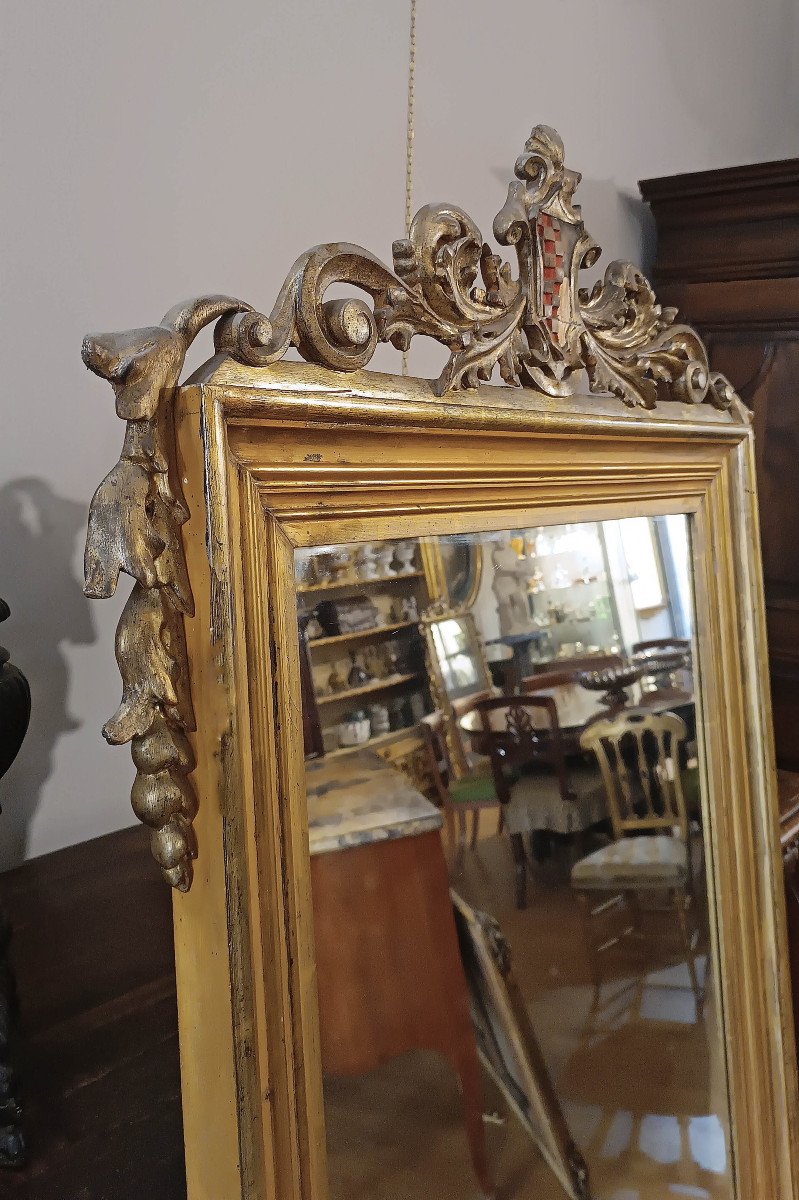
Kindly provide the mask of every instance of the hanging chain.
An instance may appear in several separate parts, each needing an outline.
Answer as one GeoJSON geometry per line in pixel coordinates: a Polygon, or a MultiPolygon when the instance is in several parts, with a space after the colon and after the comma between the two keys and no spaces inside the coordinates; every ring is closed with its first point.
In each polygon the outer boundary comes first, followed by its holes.
{"type": "MultiPolygon", "coordinates": [[[[410,237],[410,232],[412,217],[413,191],[414,141],[415,77],[416,51],[416,0],[410,0],[410,22],[407,103],[406,146],[405,201],[405,225],[406,237],[410,237]]],[[[408,376],[408,352],[404,350],[402,358],[402,374],[408,376]]]]}

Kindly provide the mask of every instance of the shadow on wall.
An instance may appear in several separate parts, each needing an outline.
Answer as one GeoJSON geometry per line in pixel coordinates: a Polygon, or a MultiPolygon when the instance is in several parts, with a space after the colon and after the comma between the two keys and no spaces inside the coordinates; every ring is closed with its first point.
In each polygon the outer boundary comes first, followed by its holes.
{"type": "Polygon", "coordinates": [[[54,749],[60,737],[79,727],[67,708],[69,670],[63,645],[88,645],[97,639],[89,603],[82,593],[82,582],[73,574],[76,537],[86,529],[86,506],[58,496],[44,480],[28,478],[11,481],[0,488],[0,592],[11,607],[11,616],[3,628],[4,640],[13,661],[27,676],[32,692],[32,712],[28,734],[15,764],[2,787],[0,826],[0,870],[20,864],[25,857],[30,827],[40,801],[43,787],[51,773],[54,749]]]}

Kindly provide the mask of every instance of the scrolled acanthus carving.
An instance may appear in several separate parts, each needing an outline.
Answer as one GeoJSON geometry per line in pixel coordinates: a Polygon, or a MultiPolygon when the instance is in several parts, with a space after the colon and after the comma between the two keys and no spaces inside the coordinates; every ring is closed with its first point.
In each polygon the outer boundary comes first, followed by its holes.
{"type": "Polygon", "coordinates": [[[591,392],[614,394],[627,404],[653,408],[661,397],[729,409],[735,397],[731,384],[710,370],[704,345],[695,330],[678,323],[676,309],[660,307],[648,281],[634,265],[614,260],[590,292],[579,287],[579,272],[594,265],[602,251],[585,229],[580,208],[572,201],[581,176],[565,166],[563,142],[552,128],[537,125],[517,162],[505,205],[493,221],[496,241],[515,250],[517,273],[485,244],[476,223],[456,205],[426,205],[415,215],[408,237],[393,243],[393,271],[360,247],[342,243],[319,245],[296,260],[269,317],[241,312],[219,323],[216,346],[252,367],[276,362],[292,344],[309,361],[340,371],[364,368],[380,340],[406,351],[413,336],[429,336],[449,348],[451,356],[435,386],[438,393],[476,386],[490,379],[496,366],[506,385],[535,387],[555,397],[571,394],[583,369],[591,392]],[[361,298],[326,301],[324,295],[332,283],[354,285],[372,298],[372,308],[361,298]]]}
{"type": "Polygon", "coordinates": [[[450,357],[435,387],[439,395],[489,381],[496,367],[505,385],[534,387],[554,396],[570,394],[584,369],[592,392],[611,392],[627,404],[652,408],[661,397],[728,408],[738,400],[729,382],[710,371],[705,348],[695,331],[677,322],[675,310],[660,307],[646,278],[631,264],[612,262],[590,293],[578,286],[579,271],[595,264],[601,250],[586,232],[573,196],[581,176],[565,167],[563,143],[555,130],[537,125],[517,162],[506,202],[493,224],[496,241],[515,250],[517,272],[487,245],[474,221],[456,205],[438,204],[420,208],[406,237],[393,244],[393,271],[366,250],[343,242],[316,246],[297,259],[268,317],[235,299],[213,294],[171,309],[156,327],[87,337],[82,348],[85,365],[111,383],[126,431],[120,460],[95,492],[91,507],[85,559],[86,595],[97,598],[113,595],[121,570],[135,579],[117,631],[116,654],[123,680],[123,702],[103,730],[110,743],[131,742],[137,773],[131,800],[138,817],[152,827],[152,850],[170,884],[188,890],[196,848],[192,825],[196,802],[189,777],[194,764],[186,733],[194,728],[182,617],[194,611],[180,531],[188,516],[174,472],[170,390],[177,385],[187,349],[200,329],[215,320],[215,348],[253,367],[269,366],[294,346],[306,360],[340,372],[365,368],[380,341],[405,351],[414,336],[429,336],[449,349],[450,357]],[[333,284],[353,285],[370,298],[324,299],[333,284]]]}

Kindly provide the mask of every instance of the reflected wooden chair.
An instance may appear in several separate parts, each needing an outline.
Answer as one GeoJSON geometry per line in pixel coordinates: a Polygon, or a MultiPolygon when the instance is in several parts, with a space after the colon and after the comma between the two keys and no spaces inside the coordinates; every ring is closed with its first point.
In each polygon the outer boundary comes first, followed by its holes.
{"type": "Polygon", "coordinates": [[[624,936],[636,931],[640,896],[665,893],[675,916],[699,1016],[702,1003],[687,912],[692,900],[692,880],[690,831],[679,766],[679,747],[686,737],[686,724],[675,713],[631,709],[592,723],[581,735],[581,745],[596,755],[606,793],[614,840],[573,865],[570,881],[584,909],[587,948],[597,1000],[600,984],[599,953],[618,944],[624,936]],[[619,935],[610,937],[597,946],[591,925],[625,903],[631,911],[632,920],[619,935]]]}
{"type": "MultiPolygon", "coordinates": [[[[570,809],[562,811],[563,821],[531,829],[531,853],[538,862],[550,854],[552,837],[567,836],[584,831],[594,824],[597,815],[595,802],[601,794],[602,814],[597,818],[600,824],[605,820],[604,797],[594,756],[585,756],[573,730],[567,736],[561,728],[562,751],[570,765],[570,773],[579,795],[586,795],[592,801],[579,821],[579,829],[574,829],[574,811],[570,809]]],[[[600,654],[564,659],[558,669],[535,674],[521,680],[520,691],[530,695],[552,690],[557,687],[577,685],[579,672],[589,669],[597,670],[620,665],[623,660],[619,654],[600,654]]]]}
{"type": "MultiPolygon", "coordinates": [[[[454,765],[447,739],[447,718],[439,714],[425,719],[421,725],[430,772],[443,813],[449,847],[453,847],[452,870],[455,876],[461,875],[464,866],[467,842],[473,852],[476,848],[481,813],[492,810],[497,810],[497,835],[501,834],[504,827],[504,814],[495,786],[494,775],[490,760],[467,755],[460,742],[458,748],[461,761],[454,765]],[[466,829],[471,817],[471,833],[466,829]]],[[[449,727],[450,737],[461,738],[455,721],[449,727]]],[[[464,715],[473,705],[461,707],[459,715],[464,715]]]]}
{"type": "MultiPolygon", "coordinates": [[[[570,835],[581,832],[602,821],[606,814],[604,793],[595,764],[588,766],[568,759],[564,748],[554,697],[546,695],[506,695],[480,699],[474,706],[482,720],[484,745],[489,749],[496,793],[504,808],[505,826],[509,834],[514,858],[517,908],[526,908],[528,861],[525,839],[542,830],[570,835]]],[[[544,678],[571,682],[570,673],[562,677],[551,675],[544,678]]]]}

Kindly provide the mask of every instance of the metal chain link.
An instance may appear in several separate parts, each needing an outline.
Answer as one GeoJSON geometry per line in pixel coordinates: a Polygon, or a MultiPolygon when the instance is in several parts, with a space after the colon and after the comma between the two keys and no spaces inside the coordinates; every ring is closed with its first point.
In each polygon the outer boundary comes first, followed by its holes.
{"type": "MultiPolygon", "coordinates": [[[[407,103],[405,196],[405,221],[406,237],[410,237],[410,229],[412,220],[413,192],[414,140],[415,80],[416,48],[416,0],[410,0],[410,22],[407,103]]],[[[408,352],[404,351],[402,357],[402,375],[407,376],[409,372],[408,359],[408,352]]]]}

